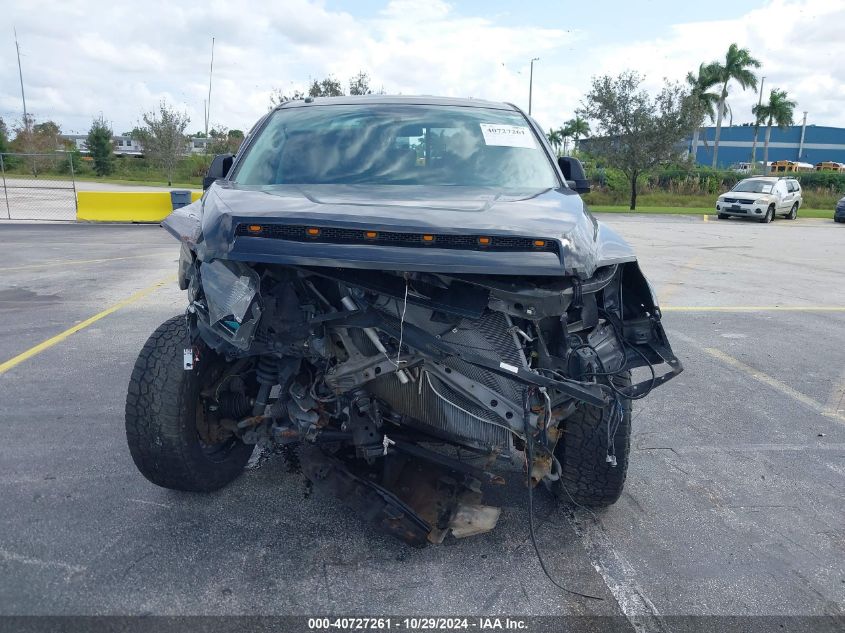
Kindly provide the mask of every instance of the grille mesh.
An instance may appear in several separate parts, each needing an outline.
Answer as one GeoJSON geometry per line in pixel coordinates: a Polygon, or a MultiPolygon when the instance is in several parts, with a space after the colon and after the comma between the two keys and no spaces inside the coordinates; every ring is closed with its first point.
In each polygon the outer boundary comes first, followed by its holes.
{"type": "Polygon", "coordinates": [[[240,224],[236,228],[235,236],[244,236],[305,242],[345,244],[370,244],[418,248],[438,248],[489,251],[534,252],[559,252],[557,241],[542,238],[498,236],[441,234],[379,231],[376,238],[368,239],[364,230],[326,227],[318,227],[320,232],[318,236],[310,236],[307,232],[308,226],[302,225],[270,224],[240,224]],[[490,239],[490,245],[480,245],[479,240],[482,236],[490,239]],[[429,242],[423,241],[423,235],[431,235],[434,239],[429,242]],[[535,240],[544,240],[544,246],[538,247],[534,245],[535,240]],[[250,231],[248,227],[261,227],[260,231],[250,231]]]}

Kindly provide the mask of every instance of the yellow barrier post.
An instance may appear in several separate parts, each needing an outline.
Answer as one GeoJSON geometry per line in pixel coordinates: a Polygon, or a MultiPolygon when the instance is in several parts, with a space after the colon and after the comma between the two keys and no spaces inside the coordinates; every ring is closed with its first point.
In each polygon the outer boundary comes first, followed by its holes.
{"type": "MultiPolygon", "coordinates": [[[[171,213],[172,207],[170,190],[159,192],[84,191],[77,192],[77,220],[93,222],[117,222],[158,223],[171,213]]],[[[192,202],[197,200],[202,196],[202,192],[191,192],[192,202]]]]}

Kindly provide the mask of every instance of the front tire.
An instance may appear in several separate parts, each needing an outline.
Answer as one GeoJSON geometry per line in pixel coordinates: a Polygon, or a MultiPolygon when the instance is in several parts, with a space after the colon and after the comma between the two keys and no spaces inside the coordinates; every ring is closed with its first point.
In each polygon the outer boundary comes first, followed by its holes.
{"type": "Polygon", "coordinates": [[[774,206],[769,206],[764,216],[760,220],[761,223],[771,223],[774,218],[774,206]]]}
{"type": "Polygon", "coordinates": [[[724,220],[729,219],[729,216],[726,214],[719,213],[716,217],[720,220],[724,220]]]}
{"type": "MultiPolygon", "coordinates": [[[[617,462],[616,467],[607,462],[608,441],[607,416],[610,410],[584,404],[563,422],[562,435],[555,449],[555,455],[561,465],[560,480],[551,482],[550,486],[553,493],[564,501],[573,501],[580,505],[595,507],[605,507],[617,502],[623,490],[629,461],[631,430],[631,400],[623,399],[624,412],[615,433],[611,439],[617,462]]],[[[623,390],[631,385],[630,372],[613,379],[613,384],[619,389],[623,390]]]]}
{"type": "Polygon", "coordinates": [[[199,416],[204,415],[199,393],[216,357],[213,352],[200,344],[201,355],[193,370],[184,370],[184,350],[191,347],[185,316],[176,316],[163,323],[149,338],[140,352],[130,379],[126,401],[125,418],[127,441],[135,466],[149,481],[165,488],[184,491],[208,492],[221,488],[240,475],[254,449],[232,436],[215,444],[201,442],[198,427],[199,416]]]}

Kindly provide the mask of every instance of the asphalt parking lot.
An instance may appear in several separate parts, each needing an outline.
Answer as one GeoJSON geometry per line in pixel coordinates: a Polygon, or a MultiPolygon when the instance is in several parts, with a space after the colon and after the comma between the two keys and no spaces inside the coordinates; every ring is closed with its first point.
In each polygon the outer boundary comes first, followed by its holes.
{"type": "Polygon", "coordinates": [[[845,604],[845,226],[818,220],[779,221],[766,225],[688,217],[607,215],[602,217],[633,243],[665,309],[664,324],[687,371],[635,406],[633,457],[625,494],[616,505],[594,517],[536,494],[537,534],[551,573],[570,588],[604,597],[599,602],[563,594],[545,580],[529,542],[524,487],[518,475],[495,493],[504,510],[497,529],[488,534],[416,551],[366,529],[332,500],[308,492],[301,475],[290,472],[280,455],[263,459],[230,487],[209,496],[178,493],[153,487],[135,469],[125,444],[123,424],[125,389],[137,353],[154,327],[185,307],[174,281],[178,244],[156,226],[103,226],[0,223],[3,258],[0,267],[0,363],[29,353],[13,366],[0,365],[0,465],[0,614],[412,614],[843,615],[845,604]],[[82,328],[41,351],[31,348],[81,323],[82,328]]]}

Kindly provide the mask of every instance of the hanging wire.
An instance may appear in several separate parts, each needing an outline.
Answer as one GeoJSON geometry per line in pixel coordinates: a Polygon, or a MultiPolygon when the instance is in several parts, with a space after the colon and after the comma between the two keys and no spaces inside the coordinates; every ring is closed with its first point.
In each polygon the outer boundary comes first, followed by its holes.
{"type": "Polygon", "coordinates": [[[406,315],[410,281],[407,273],[405,276],[405,287],[403,307],[400,320],[400,333],[398,349],[397,348],[396,368],[400,367],[400,360],[404,334],[404,326],[406,315]]]}
{"type": "Polygon", "coordinates": [[[533,487],[531,475],[531,464],[533,464],[533,437],[531,433],[529,424],[530,410],[529,402],[534,390],[530,388],[523,391],[523,425],[525,436],[525,440],[527,464],[528,504],[529,533],[534,550],[542,570],[551,583],[566,593],[593,600],[604,600],[601,597],[580,592],[570,589],[556,581],[551,575],[546,566],[537,543],[535,534],[533,500],[533,487]]]}

